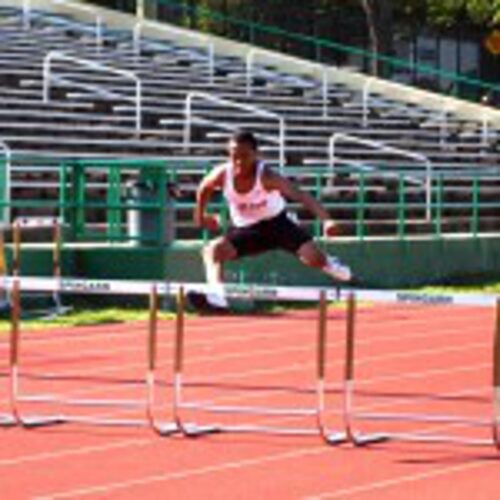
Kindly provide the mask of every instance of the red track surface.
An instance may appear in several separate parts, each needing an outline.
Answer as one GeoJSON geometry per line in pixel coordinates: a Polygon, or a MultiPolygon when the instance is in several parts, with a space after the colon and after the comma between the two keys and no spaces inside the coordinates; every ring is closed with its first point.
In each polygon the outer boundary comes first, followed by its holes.
{"type": "MultiPolygon", "coordinates": [[[[362,448],[326,446],[318,436],[279,436],[264,434],[217,434],[194,439],[177,437],[160,438],[147,428],[126,428],[67,424],[28,430],[17,428],[0,429],[2,440],[0,451],[0,499],[45,498],[243,498],[470,499],[496,499],[500,490],[499,456],[493,447],[468,447],[450,443],[430,444],[393,441],[362,448]]],[[[357,317],[356,384],[356,410],[453,414],[487,418],[491,415],[491,390],[493,311],[469,308],[362,306],[357,317]]],[[[315,408],[316,317],[314,312],[304,311],[269,317],[188,318],[184,375],[187,401],[209,401],[221,404],[315,408]]],[[[136,324],[23,333],[21,345],[22,394],[56,393],[83,398],[142,399],[145,393],[143,383],[147,367],[145,325],[136,324]]],[[[344,360],[344,311],[330,309],[328,335],[328,425],[336,431],[342,428],[340,387],[344,360]]],[[[174,322],[163,322],[159,332],[159,359],[156,411],[157,419],[170,419],[174,322]]],[[[263,415],[224,416],[198,412],[184,413],[187,419],[202,422],[225,421],[314,428],[314,419],[263,415]]],[[[355,426],[378,431],[432,429],[448,434],[488,438],[488,430],[439,424],[357,421],[355,426]]],[[[22,413],[52,413],[99,414],[143,418],[143,411],[114,408],[64,408],[60,405],[21,404],[22,413]]],[[[7,361],[7,339],[1,338],[0,413],[8,410],[7,361]]]]}

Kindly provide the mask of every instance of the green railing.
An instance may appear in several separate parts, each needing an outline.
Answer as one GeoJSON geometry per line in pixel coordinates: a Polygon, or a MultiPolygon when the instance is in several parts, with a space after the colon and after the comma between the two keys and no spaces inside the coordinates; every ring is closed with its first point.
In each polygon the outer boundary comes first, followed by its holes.
{"type": "MultiPolygon", "coordinates": [[[[214,235],[194,226],[192,218],[196,188],[200,179],[213,165],[194,162],[151,161],[145,160],[75,160],[61,162],[58,169],[58,179],[50,182],[52,197],[39,197],[40,189],[30,186],[30,180],[25,180],[22,189],[31,192],[31,197],[15,196],[3,201],[1,208],[10,208],[12,220],[18,215],[59,215],[65,222],[65,240],[76,242],[119,242],[138,245],[165,246],[179,240],[206,240],[214,235]]],[[[423,182],[415,182],[417,173],[391,170],[390,174],[381,169],[368,171],[359,167],[338,167],[334,179],[326,166],[305,169],[301,167],[287,167],[286,175],[320,201],[340,224],[345,235],[361,240],[374,236],[383,236],[405,239],[417,234],[441,238],[450,233],[462,233],[475,238],[484,233],[500,233],[500,200],[500,174],[479,170],[438,172],[432,176],[430,212],[426,189],[423,182]]],[[[317,238],[323,237],[321,223],[295,203],[290,203],[290,209],[297,212],[306,228],[317,238]]],[[[225,229],[229,223],[226,205],[219,195],[209,206],[209,210],[222,213],[225,229]]],[[[20,158],[13,158],[13,164],[19,163],[20,158]]],[[[25,158],[24,162],[34,162],[25,158]]]]}

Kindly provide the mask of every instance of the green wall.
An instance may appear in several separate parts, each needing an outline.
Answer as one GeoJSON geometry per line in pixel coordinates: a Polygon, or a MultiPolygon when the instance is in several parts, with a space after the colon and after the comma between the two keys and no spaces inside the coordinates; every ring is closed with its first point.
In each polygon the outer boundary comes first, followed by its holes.
{"type": "MultiPolygon", "coordinates": [[[[328,252],[339,257],[351,266],[355,274],[363,285],[378,288],[401,288],[456,281],[500,279],[500,238],[459,239],[424,239],[400,241],[388,240],[359,241],[322,245],[328,252]]],[[[249,282],[277,282],[283,284],[327,285],[331,281],[323,272],[303,266],[295,257],[280,252],[272,252],[258,257],[245,259],[228,265],[228,272],[232,280],[237,280],[243,272],[249,282]]],[[[173,280],[196,280],[203,276],[198,247],[177,246],[171,249],[166,256],[167,276],[173,280]]]]}
{"type": "MultiPolygon", "coordinates": [[[[364,285],[379,288],[403,288],[438,283],[500,279],[500,236],[487,238],[447,239],[424,238],[404,241],[378,240],[343,242],[321,245],[330,253],[336,255],[349,264],[364,285]]],[[[201,243],[179,243],[163,250],[152,248],[70,248],[63,251],[63,271],[65,275],[99,278],[134,279],[168,279],[174,281],[202,281],[204,277],[200,253],[201,243]]],[[[326,285],[331,281],[322,272],[304,267],[295,257],[283,253],[271,252],[261,256],[230,263],[226,268],[230,281],[244,280],[251,282],[277,283],[291,285],[326,285]]],[[[51,255],[49,249],[27,248],[22,253],[22,274],[51,274],[51,255]]]]}

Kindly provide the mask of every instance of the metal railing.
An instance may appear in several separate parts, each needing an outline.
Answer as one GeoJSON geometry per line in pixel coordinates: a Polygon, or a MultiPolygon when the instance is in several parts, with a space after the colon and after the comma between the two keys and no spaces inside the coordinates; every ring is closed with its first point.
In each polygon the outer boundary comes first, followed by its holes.
{"type": "MultiPolygon", "coordinates": [[[[253,115],[278,121],[278,138],[266,135],[265,138],[270,141],[277,143],[279,147],[279,160],[280,170],[283,171],[285,163],[285,121],[283,117],[278,114],[262,108],[248,104],[239,103],[231,100],[220,98],[210,94],[197,92],[190,92],[187,96],[185,102],[184,147],[188,151],[191,141],[191,133],[193,118],[193,101],[196,99],[208,102],[225,107],[234,108],[246,111],[253,115]]],[[[209,123],[215,127],[233,131],[235,127],[216,120],[204,119],[204,123],[209,123]]]]}
{"type": "MultiPolygon", "coordinates": [[[[26,195],[30,180],[22,186],[23,196],[14,196],[7,203],[13,217],[37,215],[62,217],[66,226],[65,237],[67,241],[162,245],[175,241],[206,239],[214,236],[195,226],[192,217],[197,183],[211,168],[211,164],[193,161],[113,160],[99,160],[63,161],[59,166],[59,189],[51,189],[52,198],[38,196],[35,188],[31,189],[30,199],[26,195]],[[170,188],[181,193],[174,196],[170,188]]],[[[321,167],[308,168],[287,166],[287,173],[300,188],[307,191],[324,205],[331,216],[339,222],[344,235],[361,240],[369,237],[410,238],[415,235],[439,238],[459,234],[465,238],[476,238],[483,234],[500,234],[500,172],[473,169],[441,171],[432,175],[430,204],[422,187],[408,181],[408,171],[395,169],[390,173],[352,165],[335,167],[340,180],[332,186],[328,184],[331,174],[327,168],[321,167]]],[[[297,212],[302,224],[317,238],[322,238],[322,224],[297,203],[289,202],[289,209],[297,212]]],[[[227,228],[227,208],[224,203],[215,198],[209,205],[209,210],[221,212],[227,228]]],[[[14,165],[24,161],[28,164],[31,160],[15,156],[10,159],[14,165]]]]}
{"type": "Polygon", "coordinates": [[[313,71],[318,70],[321,74],[321,90],[323,109],[323,117],[328,117],[328,86],[329,82],[327,69],[323,64],[301,60],[298,60],[284,54],[270,52],[262,49],[253,48],[248,51],[246,58],[246,92],[248,96],[252,96],[255,60],[259,58],[267,60],[276,60],[280,62],[285,62],[294,64],[302,68],[305,66],[312,68],[313,71]]]}
{"type": "Polygon", "coordinates": [[[140,131],[142,127],[142,84],[140,79],[134,72],[116,68],[91,60],[77,57],[58,51],[51,51],[45,57],[43,63],[43,102],[49,102],[50,96],[51,83],[56,82],[60,84],[75,86],[111,98],[118,98],[131,101],[135,104],[135,116],[136,130],[140,131]],[[135,86],[135,95],[132,97],[105,89],[95,84],[87,84],[59,76],[54,76],[52,69],[52,61],[59,60],[68,62],[85,67],[91,70],[105,72],[117,75],[133,82],[135,86]]]}
{"type": "MultiPolygon", "coordinates": [[[[382,105],[390,114],[390,110],[397,110],[410,116],[426,118],[432,117],[438,120],[446,126],[446,121],[448,112],[442,96],[436,95],[434,99],[435,100],[439,101],[439,109],[434,112],[427,113],[421,109],[408,109],[404,102],[387,104],[382,105]]],[[[365,129],[368,125],[369,120],[370,102],[375,103],[375,106],[381,106],[381,102],[385,103],[389,98],[376,98],[372,96],[371,88],[379,79],[376,77],[368,77],[365,82],[362,89],[362,124],[365,129]]],[[[443,133],[441,135],[443,138],[443,133]]]]}
{"type": "MultiPolygon", "coordinates": [[[[95,9],[89,5],[85,5],[67,0],[49,0],[50,3],[63,6],[69,10],[89,15],[95,20],[95,28],[94,28],[96,48],[99,51],[102,46],[102,39],[103,23],[102,18],[95,9]]],[[[32,18],[31,0],[23,0],[22,13],[23,26],[25,30],[31,29],[31,16],[32,18]]]]}
{"type": "Polygon", "coordinates": [[[208,69],[209,83],[213,85],[215,68],[214,44],[211,40],[209,36],[199,33],[190,32],[174,26],[146,21],[141,20],[134,25],[133,32],[133,38],[134,52],[138,57],[141,53],[141,39],[144,28],[147,28],[170,34],[179,35],[184,39],[185,38],[191,39],[199,43],[199,45],[207,51],[207,65],[208,69]]]}
{"type": "MultiPolygon", "coordinates": [[[[429,221],[431,217],[432,189],[432,164],[428,157],[422,154],[409,151],[391,146],[380,142],[341,133],[335,133],[330,137],[328,150],[329,164],[329,168],[332,179],[335,175],[335,162],[346,163],[346,160],[339,159],[336,153],[336,144],[340,141],[348,142],[364,146],[379,151],[406,158],[417,162],[423,165],[424,169],[424,181],[421,181],[418,175],[413,172],[409,174],[405,172],[405,175],[422,183],[425,187],[426,211],[426,217],[429,221]]],[[[358,160],[347,160],[350,165],[358,166],[360,170],[371,169],[367,166],[363,166],[362,162],[358,160]]],[[[384,176],[383,170],[379,168],[378,171],[384,176]]],[[[385,172],[386,176],[389,173],[385,172]]]]}

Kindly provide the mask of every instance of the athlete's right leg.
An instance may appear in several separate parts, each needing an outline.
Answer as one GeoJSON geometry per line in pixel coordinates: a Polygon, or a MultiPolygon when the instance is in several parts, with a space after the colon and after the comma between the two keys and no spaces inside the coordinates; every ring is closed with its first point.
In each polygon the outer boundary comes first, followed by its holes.
{"type": "Polygon", "coordinates": [[[207,302],[209,307],[223,308],[227,308],[227,301],[224,294],[223,277],[223,271],[224,263],[228,261],[237,259],[245,256],[256,255],[270,248],[266,235],[262,233],[261,224],[257,224],[252,226],[232,228],[224,235],[210,242],[203,250],[202,255],[205,269],[206,277],[210,290],[207,296],[202,298],[207,302]]]}
{"type": "Polygon", "coordinates": [[[226,237],[222,236],[210,242],[203,248],[202,253],[207,282],[210,284],[223,283],[223,266],[225,261],[234,260],[237,256],[237,251],[234,246],[226,237]]]}
{"type": "Polygon", "coordinates": [[[202,255],[207,283],[209,286],[209,293],[204,297],[196,297],[191,293],[191,301],[193,302],[197,300],[201,307],[205,300],[208,307],[223,308],[227,308],[228,304],[224,293],[223,278],[223,268],[225,261],[237,259],[237,250],[229,240],[224,235],[212,241],[205,246],[202,251],[202,255]]]}

